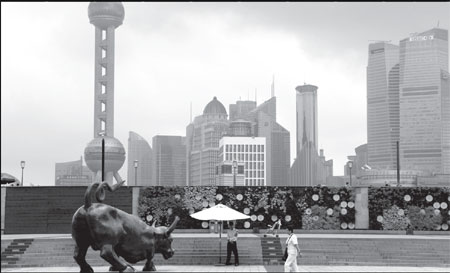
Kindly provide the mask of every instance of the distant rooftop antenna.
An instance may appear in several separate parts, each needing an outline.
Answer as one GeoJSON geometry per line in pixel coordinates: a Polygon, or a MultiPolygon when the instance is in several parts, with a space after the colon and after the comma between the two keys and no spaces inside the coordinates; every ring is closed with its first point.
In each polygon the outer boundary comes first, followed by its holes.
{"type": "Polygon", "coordinates": [[[192,123],[192,100],[190,103],[190,123],[192,123]]]}
{"type": "Polygon", "coordinates": [[[275,86],[274,79],[274,75],[273,73],[273,78],[271,88],[271,97],[274,97],[275,95],[274,96],[275,92],[275,86]]]}
{"type": "Polygon", "coordinates": [[[257,102],[257,88],[255,88],[255,102],[257,102]]]}

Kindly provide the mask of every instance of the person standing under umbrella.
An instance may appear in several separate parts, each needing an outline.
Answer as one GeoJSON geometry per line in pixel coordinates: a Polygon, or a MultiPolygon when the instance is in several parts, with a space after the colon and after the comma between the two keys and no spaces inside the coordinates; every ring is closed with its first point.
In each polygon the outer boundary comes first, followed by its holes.
{"type": "Polygon", "coordinates": [[[286,244],[288,256],[285,262],[284,269],[285,272],[291,272],[291,268],[294,272],[298,272],[297,260],[297,256],[298,254],[301,258],[300,248],[299,248],[297,236],[294,234],[294,230],[292,224],[287,227],[289,234],[289,236],[286,242],[286,244]]]}
{"type": "Polygon", "coordinates": [[[225,264],[227,265],[231,265],[230,260],[231,256],[231,252],[233,252],[235,261],[235,266],[239,266],[239,260],[237,248],[237,244],[238,230],[234,227],[234,223],[232,222],[230,223],[229,224],[229,228],[227,232],[227,241],[228,239],[227,248],[227,259],[225,264]]]}

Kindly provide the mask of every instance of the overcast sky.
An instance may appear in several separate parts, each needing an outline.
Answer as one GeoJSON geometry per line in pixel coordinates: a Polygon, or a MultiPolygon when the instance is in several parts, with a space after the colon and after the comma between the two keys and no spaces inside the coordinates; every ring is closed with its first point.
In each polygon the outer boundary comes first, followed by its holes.
{"type": "MultiPolygon", "coordinates": [[[[127,151],[129,131],[135,131],[152,143],[152,137],[158,134],[185,136],[185,130],[190,120],[190,102],[194,117],[202,114],[204,107],[215,96],[227,108],[238,100],[255,99],[256,88],[258,104],[270,98],[271,76],[275,74],[275,94],[277,98],[277,122],[291,132],[291,160],[295,158],[295,96],[295,87],[306,83],[318,86],[319,149],[323,149],[327,160],[334,159],[334,175],[343,175],[343,166],[356,147],[367,142],[366,99],[366,71],[369,40],[390,40],[395,44],[412,33],[424,31],[438,26],[449,30],[450,2],[430,3],[347,3],[341,2],[299,3],[164,3],[126,2],[124,24],[116,29],[115,68],[115,137],[119,139],[127,151]]],[[[94,87],[94,26],[90,24],[87,14],[88,3],[22,3],[1,2],[1,172],[7,172],[21,179],[20,161],[25,159],[24,185],[55,185],[55,163],[78,160],[93,137],[94,87]]],[[[126,180],[127,162],[118,173],[126,180]]]]}

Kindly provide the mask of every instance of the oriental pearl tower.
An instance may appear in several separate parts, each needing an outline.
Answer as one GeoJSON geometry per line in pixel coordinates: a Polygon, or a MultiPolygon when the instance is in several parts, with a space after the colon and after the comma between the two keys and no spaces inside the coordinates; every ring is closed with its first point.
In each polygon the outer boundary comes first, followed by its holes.
{"type": "Polygon", "coordinates": [[[105,175],[104,180],[111,184],[113,183],[113,175],[117,182],[123,182],[118,172],[125,160],[125,149],[119,140],[114,137],[114,41],[115,29],[122,24],[124,17],[124,8],[121,2],[90,2],[88,9],[89,22],[95,26],[95,93],[94,98],[95,102],[94,109],[94,139],[87,146],[84,151],[86,163],[90,170],[96,173],[96,181],[102,181],[102,139],[105,139],[105,162],[104,167],[105,175]]]}

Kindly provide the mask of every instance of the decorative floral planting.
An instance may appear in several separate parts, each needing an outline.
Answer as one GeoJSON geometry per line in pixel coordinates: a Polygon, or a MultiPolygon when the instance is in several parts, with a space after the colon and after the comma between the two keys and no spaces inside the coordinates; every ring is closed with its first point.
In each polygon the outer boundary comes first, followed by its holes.
{"type": "Polygon", "coordinates": [[[167,187],[143,187],[140,192],[138,214],[150,226],[155,220],[158,225],[168,225],[177,214],[181,219],[178,225],[179,229],[204,228],[209,228],[209,223],[193,219],[190,214],[215,205],[221,203],[250,216],[248,220],[237,221],[237,228],[245,229],[258,228],[266,228],[281,217],[282,228],[291,223],[295,228],[312,229],[353,229],[355,221],[355,204],[353,192],[348,188],[303,187],[167,187]]]}
{"type": "Polygon", "coordinates": [[[449,230],[450,220],[450,213],[449,209],[450,197],[450,188],[394,188],[386,187],[382,188],[369,188],[369,229],[399,230],[404,230],[408,229],[419,230],[449,230]]]}

